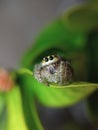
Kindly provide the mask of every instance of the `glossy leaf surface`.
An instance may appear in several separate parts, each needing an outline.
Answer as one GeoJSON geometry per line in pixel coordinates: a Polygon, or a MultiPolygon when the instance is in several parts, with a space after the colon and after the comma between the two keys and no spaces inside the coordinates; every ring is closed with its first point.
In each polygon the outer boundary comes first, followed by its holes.
{"type": "Polygon", "coordinates": [[[30,87],[27,89],[30,89],[31,93],[34,93],[35,98],[37,98],[40,102],[46,106],[55,107],[69,106],[72,105],[77,102],[86,97],[95,90],[97,89],[98,85],[98,84],[82,82],[79,82],[73,83],[67,86],[53,86],[55,85],[46,86],[43,84],[38,82],[33,76],[33,75],[26,74],[22,74],[20,75],[20,79],[21,83],[25,86],[26,86],[30,87]]]}
{"type": "Polygon", "coordinates": [[[78,82],[71,84],[67,86],[54,86],[50,85],[50,87],[46,86],[43,85],[36,82],[34,81],[36,80],[33,80],[34,88],[36,94],[38,99],[45,105],[48,106],[58,107],[61,106],[59,107],[64,106],[69,106],[74,104],[78,102],[84,98],[85,98],[95,90],[96,90],[96,87],[98,87],[98,84],[88,83],[82,82],[84,83],[80,82],[80,83],[78,82]]]}

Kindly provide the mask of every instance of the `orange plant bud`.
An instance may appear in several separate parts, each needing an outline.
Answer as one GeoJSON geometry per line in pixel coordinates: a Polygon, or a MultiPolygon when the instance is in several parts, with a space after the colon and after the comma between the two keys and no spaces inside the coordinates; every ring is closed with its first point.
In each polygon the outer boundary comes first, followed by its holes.
{"type": "Polygon", "coordinates": [[[3,92],[10,90],[13,86],[14,84],[14,82],[8,71],[4,69],[0,69],[0,91],[3,92]]]}

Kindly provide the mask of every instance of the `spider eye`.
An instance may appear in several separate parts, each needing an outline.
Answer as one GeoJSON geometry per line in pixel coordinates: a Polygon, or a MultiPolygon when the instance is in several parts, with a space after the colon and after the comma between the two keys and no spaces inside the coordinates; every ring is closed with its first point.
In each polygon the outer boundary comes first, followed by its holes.
{"type": "Polygon", "coordinates": [[[53,56],[50,56],[49,59],[52,60],[53,60],[53,56]]]}
{"type": "Polygon", "coordinates": [[[46,58],[45,56],[45,62],[49,61],[48,60],[47,56],[46,58]]]}

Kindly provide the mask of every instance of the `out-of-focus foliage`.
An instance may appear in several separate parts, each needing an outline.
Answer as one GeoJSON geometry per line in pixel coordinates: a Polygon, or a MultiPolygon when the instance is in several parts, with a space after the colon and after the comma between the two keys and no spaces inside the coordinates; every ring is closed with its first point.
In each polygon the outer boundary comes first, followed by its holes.
{"type": "MultiPolygon", "coordinates": [[[[38,130],[43,130],[43,126],[42,128],[40,121],[38,117],[36,108],[35,104],[35,100],[34,93],[32,90],[33,86],[32,85],[32,78],[30,81],[30,77],[28,82],[28,79],[22,80],[22,76],[18,75],[18,79],[17,79],[19,84],[20,84],[21,91],[22,97],[25,97],[22,99],[23,103],[23,109],[25,117],[26,122],[28,126],[28,129],[31,130],[31,129],[38,130]],[[28,83],[28,84],[26,83],[27,81],[28,83]]],[[[25,75],[28,77],[28,74],[25,75]]],[[[24,78],[25,73],[23,76],[24,78]]]]}
{"type": "Polygon", "coordinates": [[[3,98],[0,94],[0,118],[2,114],[2,112],[4,108],[5,103],[3,98]]]}
{"type": "Polygon", "coordinates": [[[29,50],[24,57],[22,61],[22,66],[28,68],[32,69],[36,62],[41,60],[45,55],[48,55],[52,53],[59,53],[68,58],[69,58],[69,55],[72,55],[74,51],[75,54],[78,50],[78,52],[83,51],[83,50],[85,46],[86,39],[86,35],[85,33],[73,30],[74,31],[70,31],[67,26],[65,26],[63,22],[62,17],[60,17],[60,18],[56,20],[43,30],[41,33],[37,38],[33,47],[29,49],[29,50]]]}
{"type": "Polygon", "coordinates": [[[18,86],[14,86],[16,87],[10,91],[11,92],[6,93],[6,103],[7,107],[6,105],[7,109],[7,127],[6,125],[7,129],[8,130],[13,130],[11,129],[18,130],[28,130],[27,126],[26,125],[23,112],[22,103],[20,92],[18,86]]]}
{"type": "MultiPolygon", "coordinates": [[[[96,32],[92,32],[89,37],[89,41],[87,41],[91,43],[91,46],[89,48],[89,55],[91,58],[91,60],[89,60],[89,64],[92,66],[89,66],[89,80],[92,82],[96,82],[97,84],[98,80],[98,31],[94,31],[96,32]]],[[[98,126],[97,123],[98,125],[98,100],[97,102],[98,96],[98,90],[94,92],[87,100],[87,105],[91,120],[93,120],[96,125],[98,126]]]]}
{"type": "Polygon", "coordinates": [[[5,130],[6,123],[5,118],[6,120],[5,115],[5,110],[4,112],[5,106],[5,102],[4,97],[3,99],[1,92],[0,95],[0,128],[1,130],[5,130]]]}
{"type": "MultiPolygon", "coordinates": [[[[22,66],[31,69],[33,72],[33,68],[35,64],[36,63],[41,61],[41,60],[44,56],[57,53],[68,59],[72,59],[71,60],[74,70],[74,80],[79,81],[83,81],[94,82],[98,83],[98,57],[97,59],[98,53],[98,38],[97,34],[98,34],[97,30],[98,24],[97,26],[98,20],[98,1],[94,0],[96,1],[90,1],[86,3],[68,10],[67,13],[65,13],[60,17],[43,30],[41,34],[39,35],[35,41],[35,43],[33,46],[27,53],[24,57],[22,61],[22,66]]],[[[68,87],[64,86],[63,88],[60,88],[60,86],[51,86],[50,84],[50,88],[48,88],[42,84],[38,83],[33,77],[32,79],[33,83],[32,81],[33,90],[38,100],[42,102],[44,105],[51,106],[57,106],[61,105],[61,106],[65,105],[67,106],[72,104],[78,101],[84,97],[88,96],[89,91],[90,93],[90,87],[92,92],[94,91],[91,89],[95,87],[93,86],[91,88],[89,83],[79,84],[79,82],[75,83],[78,84],[74,87],[73,88],[74,84],[68,86],[68,87]]],[[[28,82],[27,80],[28,83],[30,79],[24,76],[22,77],[25,82],[27,78],[28,82]]],[[[98,106],[96,102],[94,106],[98,106]]],[[[98,85],[95,86],[98,87],[98,85]]]]}
{"type": "MultiPolygon", "coordinates": [[[[16,85],[10,90],[3,95],[1,99],[0,115],[1,115],[3,106],[2,98],[4,98],[6,102],[7,116],[7,130],[32,130],[30,129],[39,130],[44,130],[40,123],[36,110],[35,101],[38,100],[46,106],[55,107],[63,107],[63,106],[67,107],[74,104],[87,97],[97,89],[98,85],[98,57],[97,59],[98,53],[98,25],[97,26],[98,20],[98,1],[90,1],[86,3],[70,9],[60,17],[54,21],[47,27],[42,31],[40,35],[36,38],[34,46],[27,52],[22,61],[22,67],[24,67],[27,69],[22,69],[15,71],[14,76],[15,76],[14,80],[16,85]],[[54,54],[56,53],[70,60],[71,60],[74,71],[74,82],[67,86],[50,85],[49,87],[42,84],[35,80],[33,73],[33,68],[36,63],[41,61],[42,58],[47,55],[54,54]]],[[[98,115],[96,104],[98,107],[98,104],[94,97],[95,95],[88,99],[89,107],[93,114],[93,117],[97,119],[94,115],[98,115]]]]}
{"type": "Polygon", "coordinates": [[[98,90],[95,92],[88,98],[87,103],[88,112],[90,120],[93,120],[96,125],[98,126],[98,99],[97,101],[98,97],[98,90]]]}
{"type": "Polygon", "coordinates": [[[63,126],[64,127],[60,130],[88,130],[90,129],[85,126],[85,128],[83,125],[79,124],[76,122],[72,120],[70,120],[65,124],[67,125],[63,126]]]}
{"type": "Polygon", "coordinates": [[[23,72],[18,76],[19,78],[20,83],[24,86],[24,89],[26,88],[25,86],[28,86],[30,90],[28,90],[32,93],[34,93],[34,96],[41,102],[46,106],[56,107],[60,107],[67,106],[71,105],[77,102],[82,99],[86,96],[87,96],[95,90],[98,86],[98,84],[93,83],[79,82],[73,83],[69,85],[65,86],[61,86],[51,85],[49,87],[42,84],[37,81],[33,76],[33,73],[31,76],[31,73],[26,70],[25,69],[23,74],[23,72]]]}
{"type": "Polygon", "coordinates": [[[62,18],[65,25],[66,24],[70,29],[71,30],[76,30],[85,32],[89,32],[90,31],[94,28],[96,28],[98,21],[98,1],[92,1],[86,4],[83,4],[79,6],[76,8],[72,8],[72,9],[68,11],[67,15],[66,17],[66,13],[64,14],[62,18]]]}

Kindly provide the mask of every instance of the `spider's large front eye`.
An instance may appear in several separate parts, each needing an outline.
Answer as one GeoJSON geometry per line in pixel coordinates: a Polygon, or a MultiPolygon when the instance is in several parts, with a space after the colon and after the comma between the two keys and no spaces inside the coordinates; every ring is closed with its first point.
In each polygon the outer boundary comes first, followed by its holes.
{"type": "Polygon", "coordinates": [[[49,59],[52,60],[53,60],[53,56],[50,56],[49,59]]]}
{"type": "Polygon", "coordinates": [[[49,59],[46,57],[44,58],[45,62],[48,62],[49,59]]]}

